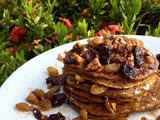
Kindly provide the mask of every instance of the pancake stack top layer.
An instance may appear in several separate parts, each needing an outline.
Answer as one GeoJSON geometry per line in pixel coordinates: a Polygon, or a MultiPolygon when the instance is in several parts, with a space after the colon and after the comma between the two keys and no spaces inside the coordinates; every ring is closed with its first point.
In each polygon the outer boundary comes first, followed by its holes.
{"type": "Polygon", "coordinates": [[[70,105],[76,110],[87,109],[89,118],[96,119],[114,119],[119,116],[126,116],[130,113],[137,111],[147,110],[149,109],[158,108],[160,104],[159,98],[160,98],[159,92],[158,92],[160,84],[159,77],[156,75],[157,73],[159,63],[154,57],[150,51],[144,48],[142,41],[132,38],[128,38],[124,36],[116,36],[105,33],[103,39],[99,38],[89,39],[87,44],[82,44],[78,43],[74,45],[72,49],[65,55],[64,61],[63,74],[67,76],[67,83],[64,87],[64,90],[69,100],[70,105]]]}

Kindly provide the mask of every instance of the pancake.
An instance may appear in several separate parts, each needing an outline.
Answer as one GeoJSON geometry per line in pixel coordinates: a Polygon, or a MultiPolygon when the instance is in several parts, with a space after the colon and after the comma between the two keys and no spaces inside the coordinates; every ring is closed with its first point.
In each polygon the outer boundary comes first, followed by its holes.
{"type": "Polygon", "coordinates": [[[84,91],[80,91],[76,89],[72,89],[74,88],[70,86],[65,86],[65,90],[66,89],[70,92],[84,98],[88,98],[87,99],[92,101],[93,102],[99,102],[97,103],[101,102],[104,102],[104,98],[102,97],[98,97],[89,93],[84,91]]]}
{"type": "MultiPolygon", "coordinates": [[[[156,80],[151,80],[153,81],[148,81],[144,84],[136,86],[132,87],[134,88],[124,89],[118,89],[108,88],[107,90],[100,94],[97,95],[99,96],[107,96],[113,98],[119,99],[123,98],[124,99],[136,97],[143,94],[147,91],[150,90],[151,86],[152,87],[156,80]]],[[[91,85],[83,83],[81,84],[75,84],[72,86],[78,89],[83,90],[87,92],[90,92],[90,90],[93,84],[89,84],[91,85]]]]}
{"type": "Polygon", "coordinates": [[[145,48],[142,41],[135,39],[122,36],[116,36],[108,34],[105,34],[102,39],[100,38],[93,38],[93,40],[88,40],[88,44],[84,44],[76,43],[70,51],[66,55],[64,59],[63,75],[67,77],[66,82],[64,86],[64,91],[68,99],[69,105],[77,111],[82,109],[86,109],[88,113],[89,119],[98,120],[117,120],[121,117],[126,117],[130,114],[135,112],[156,109],[160,107],[160,75],[158,69],[159,63],[150,51],[145,48]]]}
{"type": "MultiPolygon", "coordinates": [[[[125,118],[128,116],[124,115],[116,117],[112,116],[114,117],[101,116],[93,115],[89,113],[88,114],[89,120],[123,120],[119,118],[125,118]]],[[[69,105],[75,110],[79,112],[81,109],[73,104],[73,103],[70,102],[69,105]]],[[[125,120],[127,120],[126,118],[125,120]]]]}
{"type": "Polygon", "coordinates": [[[75,69],[71,71],[67,70],[66,73],[64,70],[64,75],[68,76],[71,75],[79,74],[81,77],[82,78],[86,80],[90,81],[97,84],[103,85],[107,87],[115,88],[120,89],[126,89],[131,88],[135,86],[136,86],[147,83],[153,83],[156,79],[157,75],[155,74],[151,75],[145,79],[143,79],[140,81],[135,81],[133,82],[132,80],[120,79],[114,80],[116,79],[110,79],[112,80],[108,79],[98,78],[93,78],[93,76],[88,74],[87,76],[84,74],[80,74],[80,72],[75,69]]]}
{"type": "Polygon", "coordinates": [[[84,97],[82,97],[72,93],[65,89],[64,92],[66,94],[67,98],[71,98],[71,97],[83,102],[87,102],[85,103],[89,102],[92,103],[90,102],[94,102],[84,97]]]}
{"type": "Polygon", "coordinates": [[[114,114],[110,114],[112,113],[108,112],[104,106],[104,104],[100,103],[87,103],[79,101],[73,98],[74,99],[69,99],[69,103],[70,102],[81,109],[83,108],[88,110],[87,111],[91,114],[99,116],[116,116],[135,112],[136,111],[142,111],[146,110],[157,109],[160,105],[160,100],[159,102],[160,96],[160,91],[159,93],[160,87],[160,85],[159,80],[158,80],[155,85],[155,89],[152,91],[148,92],[147,96],[142,98],[141,101],[137,101],[125,103],[123,104],[117,105],[116,109],[116,113],[114,114]]]}

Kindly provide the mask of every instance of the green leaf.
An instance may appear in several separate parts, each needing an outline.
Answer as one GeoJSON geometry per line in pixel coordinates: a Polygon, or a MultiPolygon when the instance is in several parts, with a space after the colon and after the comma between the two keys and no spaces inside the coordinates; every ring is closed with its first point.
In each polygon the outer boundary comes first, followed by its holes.
{"type": "Polygon", "coordinates": [[[40,18],[38,15],[34,20],[34,23],[37,24],[39,22],[40,18]]]}
{"type": "Polygon", "coordinates": [[[5,80],[7,77],[7,69],[8,71],[6,64],[5,64],[1,67],[0,72],[0,84],[2,84],[5,80]]]}
{"type": "Polygon", "coordinates": [[[129,0],[130,5],[132,13],[135,15],[136,15],[140,12],[141,8],[142,5],[141,0],[129,0]]]}
{"type": "Polygon", "coordinates": [[[75,28],[73,32],[72,39],[72,41],[76,41],[78,34],[78,28],[75,28]]]}
{"type": "Polygon", "coordinates": [[[89,30],[88,33],[87,37],[88,36],[90,38],[94,37],[94,35],[95,31],[93,30],[89,30]]]}
{"type": "Polygon", "coordinates": [[[82,22],[78,21],[78,29],[83,39],[84,37],[85,39],[87,31],[88,27],[88,24],[87,24],[85,19],[84,18],[82,22]]]}

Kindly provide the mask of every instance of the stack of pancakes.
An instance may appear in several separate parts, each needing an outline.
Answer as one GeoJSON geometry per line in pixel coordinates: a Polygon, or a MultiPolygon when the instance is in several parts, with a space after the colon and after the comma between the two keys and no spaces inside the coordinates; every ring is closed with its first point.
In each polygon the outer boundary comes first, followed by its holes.
{"type": "Polygon", "coordinates": [[[88,44],[77,44],[73,46],[73,49],[68,52],[65,57],[64,60],[63,74],[67,77],[66,84],[64,87],[64,92],[66,93],[70,106],[77,111],[79,111],[82,109],[87,109],[89,119],[98,120],[110,120],[128,116],[128,115],[137,111],[143,111],[147,110],[156,109],[160,107],[160,80],[157,74],[159,64],[150,51],[145,48],[144,47],[142,42],[138,40],[132,38],[128,38],[123,36],[118,36],[110,35],[106,33],[103,37],[103,39],[99,38],[95,38],[92,40],[88,40],[88,44]],[[137,57],[136,55],[140,55],[137,57]],[[130,45],[130,47],[127,46],[130,45]]]}

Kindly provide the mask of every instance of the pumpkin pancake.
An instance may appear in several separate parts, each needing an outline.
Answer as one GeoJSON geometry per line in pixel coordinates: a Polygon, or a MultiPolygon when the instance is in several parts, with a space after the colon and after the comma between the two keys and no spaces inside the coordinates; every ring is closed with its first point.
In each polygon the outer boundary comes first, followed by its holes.
{"type": "Polygon", "coordinates": [[[150,50],[145,48],[142,41],[135,39],[122,36],[116,36],[105,33],[103,38],[93,38],[93,40],[88,39],[88,44],[84,44],[76,43],[70,51],[66,55],[64,59],[63,75],[67,77],[66,82],[64,86],[64,91],[68,99],[69,104],[76,110],[86,109],[88,113],[89,119],[98,120],[118,120],[119,117],[125,117],[132,113],[139,111],[144,111],[149,110],[156,109],[160,107],[160,75],[158,71],[159,62],[153,55],[150,50]]]}
{"type": "Polygon", "coordinates": [[[76,106],[82,109],[82,108],[87,109],[87,111],[91,114],[99,116],[115,116],[131,113],[138,111],[142,111],[146,110],[157,109],[160,105],[160,100],[159,102],[160,96],[160,91],[159,93],[160,87],[160,83],[158,82],[160,82],[158,79],[155,85],[155,89],[153,91],[149,91],[147,95],[148,96],[143,97],[140,101],[129,102],[122,104],[116,106],[116,110],[115,114],[112,114],[108,111],[106,109],[104,105],[105,104],[99,103],[87,103],[79,101],[73,98],[74,99],[69,99],[70,102],[76,106]]]}
{"type": "Polygon", "coordinates": [[[71,98],[71,97],[83,102],[94,102],[92,101],[87,99],[87,98],[79,96],[70,92],[65,89],[64,90],[65,95],[66,93],[67,98],[71,98]]]}
{"type": "MultiPolygon", "coordinates": [[[[136,97],[143,94],[147,91],[150,90],[150,89],[155,82],[157,80],[153,81],[155,80],[151,81],[148,81],[144,84],[136,86],[132,87],[134,88],[124,89],[116,89],[110,88],[106,89],[103,93],[97,95],[100,96],[107,96],[112,98],[119,99],[123,98],[124,99],[136,97]]],[[[90,90],[93,84],[88,85],[88,84],[83,83],[81,84],[75,84],[72,86],[78,89],[83,90],[87,92],[90,92],[90,90]]]]}
{"type": "Polygon", "coordinates": [[[81,97],[87,98],[87,99],[92,101],[93,102],[99,102],[97,103],[101,102],[104,102],[104,98],[102,97],[98,97],[87,92],[83,91],[79,91],[78,89],[74,89],[73,87],[69,86],[65,86],[65,89],[69,90],[68,91],[81,97]]]}
{"type": "Polygon", "coordinates": [[[76,73],[76,69],[75,69],[71,71],[67,70],[66,73],[64,70],[64,73],[66,76],[78,74],[84,79],[92,82],[98,84],[103,85],[107,87],[115,88],[120,89],[126,89],[131,88],[135,86],[142,85],[140,84],[145,84],[147,81],[147,83],[151,83],[155,82],[157,75],[155,74],[153,74],[146,78],[141,80],[142,81],[135,81],[133,82],[132,80],[122,79],[116,79],[118,80],[113,79],[109,80],[111,79],[96,78],[94,78],[90,75],[85,76],[83,73],[81,76],[80,72],[77,71],[77,73],[76,73]]]}
{"type": "MultiPolygon", "coordinates": [[[[101,116],[93,115],[89,113],[88,114],[89,120],[122,120],[119,118],[123,118],[127,116],[126,115],[118,116],[118,119],[116,116],[116,119],[113,115],[113,117],[101,116]]],[[[70,102],[69,105],[75,110],[79,112],[81,109],[73,104],[73,103],[70,102]]]]}

